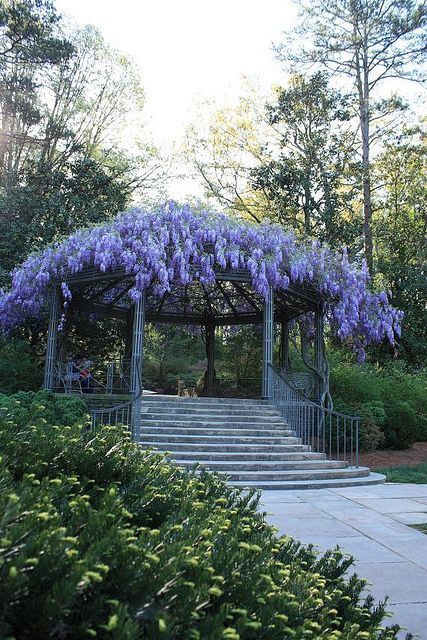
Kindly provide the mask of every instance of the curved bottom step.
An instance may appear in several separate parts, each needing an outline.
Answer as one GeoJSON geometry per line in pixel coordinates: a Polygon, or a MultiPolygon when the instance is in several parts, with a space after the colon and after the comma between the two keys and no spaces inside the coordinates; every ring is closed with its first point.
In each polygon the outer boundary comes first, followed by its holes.
{"type": "Polygon", "coordinates": [[[297,490],[343,488],[355,486],[376,485],[381,484],[386,482],[386,476],[376,473],[371,472],[369,475],[361,477],[334,479],[314,480],[266,481],[268,482],[258,481],[247,482],[241,481],[229,481],[229,484],[241,488],[253,488],[265,490],[297,490]]]}

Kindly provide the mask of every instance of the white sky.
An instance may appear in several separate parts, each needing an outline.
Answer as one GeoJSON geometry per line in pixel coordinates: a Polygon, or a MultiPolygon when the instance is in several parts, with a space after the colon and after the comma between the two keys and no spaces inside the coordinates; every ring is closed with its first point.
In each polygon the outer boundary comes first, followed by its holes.
{"type": "Polygon", "coordinates": [[[55,5],[60,13],[67,15],[79,24],[92,24],[99,28],[107,41],[134,59],[141,69],[142,83],[146,92],[146,113],[155,143],[168,152],[178,142],[191,118],[193,103],[202,98],[215,98],[219,101],[239,93],[241,75],[257,77],[265,88],[284,80],[284,74],[272,51],[272,42],[278,42],[284,29],[288,29],[295,19],[296,11],[291,0],[120,0],[56,0],[55,5]]]}

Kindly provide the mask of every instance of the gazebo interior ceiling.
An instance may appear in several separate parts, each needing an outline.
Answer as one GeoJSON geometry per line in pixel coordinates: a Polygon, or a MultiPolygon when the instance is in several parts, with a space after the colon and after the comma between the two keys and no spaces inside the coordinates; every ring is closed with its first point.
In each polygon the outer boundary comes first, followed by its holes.
{"type": "MultiPolygon", "coordinates": [[[[196,281],[186,286],[176,284],[162,297],[157,296],[152,287],[146,291],[145,318],[147,322],[196,325],[210,323],[218,325],[247,324],[262,324],[264,299],[253,289],[250,275],[243,271],[218,272],[214,283],[206,284],[196,281]]],[[[134,302],[128,294],[134,283],[134,276],[121,272],[104,273],[91,269],[71,277],[67,281],[72,293],[71,309],[80,310],[100,317],[127,318],[134,302]]],[[[311,287],[306,285],[299,287],[291,284],[287,290],[275,290],[274,301],[274,313],[276,321],[288,321],[316,308],[319,302],[319,294],[311,287]]]]}

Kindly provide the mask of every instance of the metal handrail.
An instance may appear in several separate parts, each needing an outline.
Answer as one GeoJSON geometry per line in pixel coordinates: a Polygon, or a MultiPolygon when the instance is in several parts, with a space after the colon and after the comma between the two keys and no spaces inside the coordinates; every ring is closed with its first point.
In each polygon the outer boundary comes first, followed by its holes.
{"type": "Polygon", "coordinates": [[[138,394],[133,397],[129,400],[110,407],[97,408],[91,408],[89,412],[91,420],[91,425],[93,429],[100,425],[110,425],[115,426],[122,424],[131,427],[133,438],[138,441],[140,434],[141,412],[141,399],[143,392],[143,388],[141,374],[139,364],[137,360],[136,365],[138,384],[138,394]]]}
{"type": "Polygon", "coordinates": [[[301,439],[302,444],[309,446],[311,451],[325,454],[328,459],[347,462],[351,467],[359,467],[359,437],[360,417],[347,415],[323,406],[307,398],[278,371],[269,363],[269,370],[271,377],[272,404],[278,409],[297,437],[301,439]]]}
{"type": "Polygon", "coordinates": [[[130,360],[111,361],[105,362],[87,359],[88,365],[84,368],[88,373],[88,378],[89,382],[87,386],[82,386],[84,379],[82,375],[83,370],[80,364],[72,359],[65,361],[57,361],[54,363],[55,369],[55,377],[57,381],[57,387],[67,393],[101,392],[106,394],[123,393],[129,388],[129,372],[130,360]]]}

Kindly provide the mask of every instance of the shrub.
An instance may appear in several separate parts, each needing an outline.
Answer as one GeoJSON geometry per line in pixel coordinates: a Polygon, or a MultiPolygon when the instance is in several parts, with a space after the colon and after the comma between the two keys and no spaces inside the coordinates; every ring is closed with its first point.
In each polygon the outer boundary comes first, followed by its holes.
{"type": "Polygon", "coordinates": [[[0,394],[0,408],[7,409],[13,412],[14,420],[20,425],[25,426],[31,421],[37,421],[41,420],[53,425],[68,425],[77,423],[82,421],[87,410],[87,406],[81,398],[71,395],[56,395],[49,391],[43,390],[36,392],[19,392],[11,396],[0,394]]]}
{"type": "Polygon", "coordinates": [[[377,440],[377,445],[395,448],[408,448],[414,441],[427,440],[427,407],[426,378],[425,373],[409,374],[396,365],[390,365],[382,369],[370,365],[356,366],[340,362],[335,351],[332,357],[331,378],[331,392],[336,406],[346,406],[349,413],[363,416],[362,431],[367,430],[367,440],[371,443],[367,450],[371,450],[377,440]],[[382,431],[385,437],[380,437],[382,431]]]}
{"type": "Polygon", "coordinates": [[[416,434],[418,430],[418,423],[416,414],[414,409],[409,402],[397,400],[390,400],[387,406],[387,420],[385,432],[386,444],[389,448],[402,449],[409,448],[412,443],[416,441],[416,434]]]}
{"type": "Polygon", "coordinates": [[[41,386],[43,379],[43,368],[40,364],[40,360],[36,358],[34,351],[29,342],[23,339],[11,337],[5,338],[0,337],[0,393],[5,393],[9,394],[17,392],[19,390],[34,390],[41,386]]]}
{"type": "Polygon", "coordinates": [[[154,453],[140,449],[119,428],[106,428],[95,434],[85,426],[57,426],[39,422],[18,425],[13,410],[0,414],[0,540],[0,637],[34,640],[51,638],[107,638],[119,640],[145,638],[218,640],[300,638],[397,639],[397,627],[379,631],[384,615],[384,604],[375,606],[371,597],[361,600],[364,581],[355,576],[344,579],[352,560],[335,550],[318,559],[312,547],[304,547],[287,537],[278,539],[259,511],[257,495],[232,489],[216,476],[205,472],[199,476],[176,469],[154,453]]]}
{"type": "Polygon", "coordinates": [[[386,419],[386,413],[383,404],[379,401],[364,402],[360,405],[359,414],[361,418],[361,425],[359,437],[359,444],[361,451],[373,451],[379,447],[383,446],[386,442],[386,438],[382,429],[386,419]]]}
{"type": "MultiPolygon", "coordinates": [[[[348,415],[359,415],[361,419],[359,429],[359,450],[366,452],[374,450],[385,443],[385,437],[382,428],[385,418],[385,412],[382,403],[378,402],[371,402],[363,403],[357,408],[340,401],[334,403],[334,409],[338,412],[348,415]]],[[[336,421],[332,419],[331,426],[332,447],[335,451],[335,445],[337,436],[336,431],[336,421]]],[[[341,430],[340,445],[340,449],[344,452],[344,442],[343,433],[341,430]]],[[[350,432],[347,430],[347,447],[350,443],[350,432]]],[[[343,425],[340,423],[342,429],[343,425]]]]}

